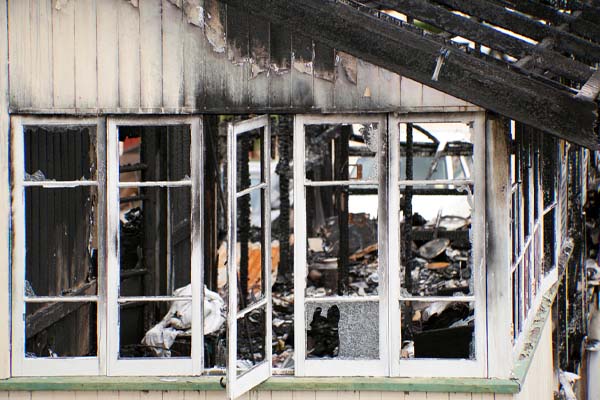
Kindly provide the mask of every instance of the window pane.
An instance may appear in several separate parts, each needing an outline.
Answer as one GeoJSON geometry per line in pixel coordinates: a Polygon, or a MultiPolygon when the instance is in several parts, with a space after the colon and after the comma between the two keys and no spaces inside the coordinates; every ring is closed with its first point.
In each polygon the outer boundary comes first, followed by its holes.
{"type": "Polygon", "coordinates": [[[236,246],[239,246],[236,252],[237,256],[236,263],[239,282],[239,288],[238,311],[247,307],[263,298],[264,288],[263,265],[265,255],[262,246],[264,239],[264,231],[262,227],[262,222],[263,216],[261,204],[262,202],[261,198],[264,194],[263,189],[255,192],[258,201],[252,202],[251,196],[248,194],[237,199],[237,225],[236,246]]]}
{"type": "Polygon", "coordinates": [[[408,261],[401,263],[403,293],[415,296],[447,296],[473,294],[473,270],[471,232],[471,207],[469,197],[464,195],[432,196],[422,195],[411,196],[404,193],[401,202],[404,211],[408,210],[407,203],[412,209],[412,217],[401,219],[401,233],[403,257],[408,257],[408,261]]]}
{"type": "Polygon", "coordinates": [[[191,189],[187,187],[166,188],[150,187],[121,189],[120,252],[120,269],[121,275],[120,296],[150,296],[169,295],[176,289],[190,283],[191,265],[191,189]]]}
{"type": "Polygon", "coordinates": [[[27,296],[95,295],[97,291],[97,260],[98,245],[97,224],[98,196],[96,187],[84,187],[53,189],[45,189],[37,187],[25,187],[26,265],[26,273],[25,292],[27,296]]]}
{"type": "Polygon", "coordinates": [[[434,180],[471,179],[473,166],[473,142],[471,128],[467,123],[414,123],[412,124],[400,124],[400,180],[434,180]]]}
{"type": "Polygon", "coordinates": [[[270,338],[266,338],[266,327],[265,308],[260,308],[247,314],[243,317],[237,320],[237,368],[238,376],[250,370],[265,360],[266,355],[265,350],[265,343],[271,343],[270,338]]]}
{"type": "Polygon", "coordinates": [[[305,125],[305,142],[306,140],[305,157],[306,178],[313,181],[350,180],[377,180],[378,172],[377,160],[376,156],[378,149],[379,124],[374,122],[362,124],[335,124],[305,125]]]}
{"type": "Polygon", "coordinates": [[[153,181],[177,181],[190,179],[190,128],[187,124],[178,126],[118,126],[119,138],[119,147],[120,181],[124,182],[153,181]]]}
{"type": "Polygon", "coordinates": [[[257,185],[265,181],[262,171],[262,167],[266,161],[262,160],[263,136],[263,128],[238,134],[236,138],[237,158],[236,170],[237,174],[236,190],[240,191],[252,186],[257,185]]]}
{"type": "Polygon", "coordinates": [[[96,127],[61,126],[55,127],[46,126],[44,127],[25,127],[25,180],[39,181],[44,180],[70,181],[79,180],[96,180],[96,127]]]}
{"type": "Polygon", "coordinates": [[[356,296],[377,295],[380,275],[378,256],[377,215],[378,197],[376,188],[335,186],[329,187],[307,188],[307,282],[306,297],[320,297],[333,295],[356,296]]]}
{"type": "Polygon", "coordinates": [[[379,301],[333,302],[312,302],[306,302],[306,355],[307,359],[328,358],[351,359],[379,359],[379,301]]]}
{"type": "Polygon", "coordinates": [[[97,304],[92,302],[55,302],[53,303],[26,303],[25,337],[26,358],[48,358],[97,356],[97,304]]]}
{"type": "MultiPolygon", "coordinates": [[[[192,317],[192,308],[191,299],[171,302],[129,302],[121,304],[119,310],[119,327],[120,335],[119,358],[147,357],[190,357],[192,337],[191,333],[192,317]]],[[[191,296],[191,288],[189,285],[174,292],[175,296],[191,296]]]]}
{"type": "Polygon", "coordinates": [[[436,358],[475,359],[474,342],[474,304],[458,302],[401,302],[402,326],[402,339],[401,358],[436,358]]]}

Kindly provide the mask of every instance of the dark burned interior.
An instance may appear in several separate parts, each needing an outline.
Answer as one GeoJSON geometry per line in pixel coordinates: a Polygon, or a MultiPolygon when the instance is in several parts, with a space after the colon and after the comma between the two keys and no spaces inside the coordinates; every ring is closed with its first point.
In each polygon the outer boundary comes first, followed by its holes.
{"type": "MultiPolygon", "coordinates": [[[[205,305],[214,311],[212,323],[205,317],[205,367],[222,368],[226,364],[227,333],[223,318],[228,290],[226,282],[227,251],[226,194],[228,190],[244,191],[264,179],[261,166],[271,162],[272,213],[265,216],[258,193],[237,198],[237,227],[239,310],[263,298],[265,280],[261,272],[266,217],[270,218],[273,285],[273,351],[275,368],[293,369],[294,323],[292,165],[292,115],[272,115],[271,160],[264,160],[261,136],[251,132],[238,137],[237,183],[226,182],[226,123],[244,118],[239,116],[205,116],[204,193],[193,194],[189,184],[191,173],[191,133],[188,126],[119,126],[118,131],[119,156],[120,336],[119,357],[191,357],[190,277],[191,265],[191,201],[195,194],[203,201],[205,305]],[[156,342],[156,329],[171,342],[156,342]],[[183,297],[179,302],[168,296],[183,297]]],[[[294,240],[308,240],[306,306],[307,358],[375,359],[379,357],[379,287],[382,267],[379,262],[378,180],[382,169],[379,142],[387,136],[376,123],[366,124],[323,124],[306,126],[305,171],[308,180],[320,184],[307,189],[307,237],[294,240]]],[[[473,144],[468,124],[402,124],[400,128],[400,200],[401,260],[402,358],[473,358],[474,302],[463,297],[473,295],[470,227],[473,197],[473,144]]],[[[92,356],[97,352],[95,301],[70,301],[69,296],[97,295],[99,197],[97,187],[84,185],[95,178],[104,155],[96,156],[96,136],[92,128],[35,128],[26,128],[26,180],[75,181],[80,186],[65,188],[30,187],[25,192],[27,233],[26,296],[60,296],[53,304],[27,303],[27,356],[32,357],[92,356]]],[[[260,308],[238,320],[238,368],[249,369],[265,357],[264,339],[266,331],[264,309],[260,308]]]]}

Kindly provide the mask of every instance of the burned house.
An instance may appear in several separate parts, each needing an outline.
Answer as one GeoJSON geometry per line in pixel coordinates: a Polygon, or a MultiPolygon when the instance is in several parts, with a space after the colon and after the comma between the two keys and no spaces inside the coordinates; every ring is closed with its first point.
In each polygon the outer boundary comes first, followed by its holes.
{"type": "Polygon", "coordinates": [[[334,393],[338,397],[551,398],[564,385],[560,369],[576,372],[586,358],[581,346],[589,309],[595,308],[593,289],[587,290],[585,260],[595,257],[582,212],[597,184],[600,6],[594,1],[433,0],[382,1],[186,0],[9,0],[0,2],[0,283],[0,397],[65,396],[121,397],[236,398],[241,396],[315,398],[334,393]]]}

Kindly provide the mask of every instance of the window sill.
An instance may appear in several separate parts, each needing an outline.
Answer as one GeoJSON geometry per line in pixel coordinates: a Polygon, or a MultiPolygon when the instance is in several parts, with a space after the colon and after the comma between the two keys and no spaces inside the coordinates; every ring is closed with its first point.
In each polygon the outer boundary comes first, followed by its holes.
{"type": "MultiPolygon", "coordinates": [[[[265,391],[380,391],[435,392],[488,393],[511,394],[518,393],[520,386],[516,380],[509,379],[463,378],[375,378],[367,377],[319,378],[281,377],[273,377],[259,386],[256,390],[265,391]]],[[[0,391],[139,391],[221,391],[220,377],[170,377],[166,378],[156,377],[73,377],[23,378],[19,377],[0,381],[0,391]]]]}

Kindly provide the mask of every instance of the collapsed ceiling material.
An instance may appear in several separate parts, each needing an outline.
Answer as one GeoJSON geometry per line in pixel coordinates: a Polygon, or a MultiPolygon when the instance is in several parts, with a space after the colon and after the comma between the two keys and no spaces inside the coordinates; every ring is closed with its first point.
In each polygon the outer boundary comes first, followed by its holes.
{"type": "Polygon", "coordinates": [[[600,91],[596,66],[600,61],[599,17],[600,8],[577,1],[569,1],[569,10],[560,10],[534,1],[476,0],[465,2],[450,0],[374,0],[359,2],[352,0],[323,1],[311,0],[300,2],[285,0],[222,0],[227,4],[297,31],[327,45],[449,94],[588,148],[597,148],[597,98],[600,91]]]}

